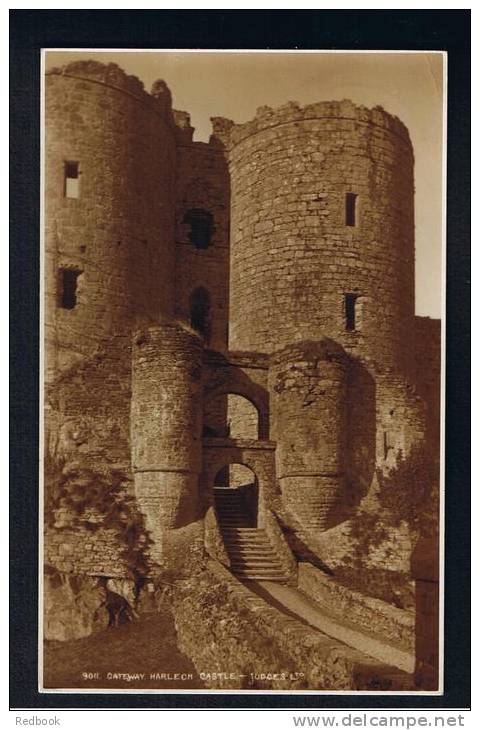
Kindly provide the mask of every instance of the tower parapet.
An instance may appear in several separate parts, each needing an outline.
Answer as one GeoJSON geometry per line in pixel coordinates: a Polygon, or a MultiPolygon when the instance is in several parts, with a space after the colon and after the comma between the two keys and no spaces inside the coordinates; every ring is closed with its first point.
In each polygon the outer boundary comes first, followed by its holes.
{"type": "Polygon", "coordinates": [[[371,109],[362,105],[357,105],[347,99],[339,101],[321,101],[301,107],[297,102],[289,102],[276,109],[264,105],[258,108],[254,119],[242,124],[237,124],[232,120],[221,117],[215,117],[211,119],[213,127],[213,135],[222,142],[227,149],[231,150],[240,142],[270,127],[293,122],[303,122],[312,119],[323,119],[350,120],[362,124],[371,124],[397,135],[405,142],[410,155],[414,155],[408,129],[400,119],[384,110],[380,105],[371,109]]]}

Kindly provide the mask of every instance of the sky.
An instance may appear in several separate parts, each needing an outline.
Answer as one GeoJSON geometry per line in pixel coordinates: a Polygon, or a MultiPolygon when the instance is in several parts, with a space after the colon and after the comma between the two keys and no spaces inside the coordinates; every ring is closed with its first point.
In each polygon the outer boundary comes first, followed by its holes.
{"type": "Polygon", "coordinates": [[[254,117],[257,108],[266,105],[277,108],[288,101],[296,101],[303,105],[319,101],[350,99],[355,103],[371,107],[379,105],[402,120],[409,129],[415,155],[416,290],[416,314],[438,318],[442,310],[442,196],[443,106],[443,57],[441,53],[254,52],[118,51],[46,51],[45,68],[63,65],[73,60],[92,59],[108,63],[116,63],[128,73],[137,76],[149,91],[154,80],[163,79],[172,91],[173,108],[189,112],[197,141],[207,141],[211,132],[210,117],[221,116],[242,123],[254,117]]]}

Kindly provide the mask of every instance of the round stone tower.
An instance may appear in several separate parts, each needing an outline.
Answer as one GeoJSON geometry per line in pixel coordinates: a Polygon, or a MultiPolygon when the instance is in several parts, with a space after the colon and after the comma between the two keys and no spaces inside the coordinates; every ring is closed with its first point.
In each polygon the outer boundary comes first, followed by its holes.
{"type": "Polygon", "coordinates": [[[271,403],[272,436],[278,442],[276,457],[277,476],[284,502],[304,525],[310,528],[325,529],[330,525],[331,518],[343,495],[346,430],[346,371],[347,359],[341,347],[326,338],[316,342],[298,342],[283,349],[272,358],[269,374],[269,387],[271,403]]]}
{"type": "Polygon", "coordinates": [[[155,84],[151,95],[147,95],[140,80],[126,74],[115,65],[88,61],[74,63],[47,73],[45,94],[45,197],[46,361],[47,379],[80,359],[90,356],[108,340],[110,353],[114,342],[129,334],[136,318],[154,318],[172,311],[175,144],[170,95],[165,84],[155,84]]]}
{"type": "Polygon", "coordinates": [[[301,108],[293,102],[274,111],[267,107],[261,108],[253,121],[240,126],[214,119],[214,132],[228,147],[232,191],[230,306],[230,349],[270,352],[297,340],[316,340],[322,334],[335,340],[348,351],[375,364],[402,370],[408,367],[414,312],[414,280],[413,151],[406,127],[379,107],[371,110],[345,102],[321,102],[301,108]]]}
{"type": "Polygon", "coordinates": [[[132,397],[131,420],[132,458],[136,496],[154,543],[152,555],[159,561],[164,559],[165,545],[174,530],[187,526],[198,519],[198,476],[201,470],[202,408],[202,365],[203,351],[200,337],[175,323],[167,323],[135,331],[132,348],[132,397]]]}

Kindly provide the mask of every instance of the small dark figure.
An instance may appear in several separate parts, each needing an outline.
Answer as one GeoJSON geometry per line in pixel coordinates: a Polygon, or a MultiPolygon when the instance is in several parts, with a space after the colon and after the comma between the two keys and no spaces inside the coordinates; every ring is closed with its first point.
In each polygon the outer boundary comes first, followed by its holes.
{"type": "Polygon", "coordinates": [[[109,614],[109,627],[115,627],[133,620],[137,615],[126,599],[118,594],[107,589],[107,596],[105,605],[109,614]]]}
{"type": "Polygon", "coordinates": [[[131,621],[138,617],[138,614],[126,599],[118,593],[109,589],[106,584],[106,581],[101,579],[100,583],[106,592],[106,597],[103,605],[107,609],[109,617],[108,627],[116,628],[120,625],[131,621]]]}

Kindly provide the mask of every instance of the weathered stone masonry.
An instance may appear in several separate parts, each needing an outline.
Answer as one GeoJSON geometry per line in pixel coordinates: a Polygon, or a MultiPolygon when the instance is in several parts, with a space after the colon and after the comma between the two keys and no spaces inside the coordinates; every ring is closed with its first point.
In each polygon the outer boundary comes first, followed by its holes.
{"type": "MultiPolygon", "coordinates": [[[[206,550],[228,565],[216,522],[212,483],[223,467],[234,476],[238,464],[255,469],[258,518],[291,568],[292,563],[274,513],[281,504],[283,520],[300,526],[312,539],[347,521],[370,492],[378,474],[386,474],[419,443],[427,442],[433,458],[438,447],[439,355],[438,323],[414,316],[413,150],[406,127],[381,108],[367,109],[346,101],[259,109],[253,121],[240,125],[215,117],[210,143],[194,143],[188,113],[173,110],[169,88],[159,80],[148,94],[141,83],[114,65],[80,62],[46,74],[46,164],[45,213],[47,456],[61,469],[121,470],[149,537],[149,567],[177,565],[202,548],[207,521],[206,550]]],[[[58,520],[46,536],[46,561],[66,572],[116,576],[122,571],[122,549],[115,555],[109,530],[86,536],[79,527],[60,530],[58,520]]]]}

